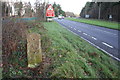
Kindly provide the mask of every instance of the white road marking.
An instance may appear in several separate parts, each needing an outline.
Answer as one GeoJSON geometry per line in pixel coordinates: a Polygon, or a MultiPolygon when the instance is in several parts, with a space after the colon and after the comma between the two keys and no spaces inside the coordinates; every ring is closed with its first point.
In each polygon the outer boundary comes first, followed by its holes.
{"type": "Polygon", "coordinates": [[[97,38],[93,37],[91,37],[95,40],[97,40],[97,38]]]}
{"type": "Polygon", "coordinates": [[[78,32],[81,32],[79,29],[78,32]]]}
{"type": "Polygon", "coordinates": [[[111,48],[112,48],[114,47],[104,42],[101,43],[111,48]]]}
{"type": "MultiPolygon", "coordinates": [[[[92,45],[101,50],[110,56],[119,61],[120,61],[120,59],[114,56],[105,50],[96,45],[88,40],[82,37],[80,37],[92,45]]],[[[73,31],[72,33],[74,33],[73,31]]],[[[76,33],[76,35],[77,35],[77,34],[76,33]]],[[[79,35],[78,34],[78,36],[79,36],[79,35]]]]}
{"type": "Polygon", "coordinates": [[[73,29],[76,30],[76,28],[73,29]]]}
{"type": "MultiPolygon", "coordinates": [[[[62,26],[69,31],[76,35],[80,37],[92,45],[101,50],[110,56],[119,61],[120,61],[120,59],[114,56],[105,50],[96,45],[88,40],[80,36],[67,28],[62,25],[60,26],[62,26]]],[[[58,22],[57,21],[57,23],[58,23],[58,22]]]]}
{"type": "Polygon", "coordinates": [[[84,35],[88,35],[89,34],[83,33],[84,35]]]}

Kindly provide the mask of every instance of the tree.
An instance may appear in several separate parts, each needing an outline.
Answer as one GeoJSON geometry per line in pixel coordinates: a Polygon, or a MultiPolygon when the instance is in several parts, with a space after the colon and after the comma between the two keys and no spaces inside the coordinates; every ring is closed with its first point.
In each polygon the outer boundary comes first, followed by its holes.
{"type": "Polygon", "coordinates": [[[53,7],[55,12],[55,16],[58,17],[58,15],[63,14],[61,15],[66,16],[65,13],[61,8],[60,4],[56,4],[54,1],[53,7]]]}
{"type": "Polygon", "coordinates": [[[31,17],[33,12],[32,7],[30,2],[27,3],[26,2],[24,7],[25,11],[25,16],[30,17],[31,17]]]}
{"type": "Polygon", "coordinates": [[[17,13],[20,18],[22,14],[23,3],[21,2],[17,2],[13,5],[16,5],[14,6],[17,13]]]}
{"type": "Polygon", "coordinates": [[[35,5],[35,10],[36,14],[35,15],[38,19],[39,20],[43,21],[44,19],[46,6],[44,1],[44,3],[40,2],[42,1],[36,0],[35,5]]]}
{"type": "Polygon", "coordinates": [[[98,3],[90,2],[92,3],[89,2],[87,3],[86,4],[84,8],[83,8],[80,14],[80,16],[84,18],[84,17],[86,13],[90,15],[90,18],[97,19],[99,18],[97,17],[101,18],[99,19],[110,20],[109,17],[111,14],[112,16],[112,20],[115,21],[120,21],[118,18],[119,17],[119,13],[120,9],[119,11],[120,7],[120,2],[101,2],[103,3],[97,2],[98,3]],[[101,8],[100,10],[99,4],[101,4],[101,8]]]}
{"type": "Polygon", "coordinates": [[[4,17],[6,14],[6,2],[2,2],[2,16],[4,17]]]}
{"type": "Polygon", "coordinates": [[[4,17],[9,16],[9,9],[10,11],[9,6],[10,8],[9,4],[7,7],[7,2],[2,2],[2,16],[4,17]]]}

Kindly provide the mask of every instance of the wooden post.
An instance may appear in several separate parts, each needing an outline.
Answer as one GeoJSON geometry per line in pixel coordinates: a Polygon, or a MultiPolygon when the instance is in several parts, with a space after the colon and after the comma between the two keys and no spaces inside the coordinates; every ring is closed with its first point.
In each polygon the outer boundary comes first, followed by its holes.
{"type": "Polygon", "coordinates": [[[30,33],[29,35],[28,33],[27,40],[27,53],[28,63],[28,67],[33,68],[34,68],[39,65],[42,61],[42,56],[41,43],[41,38],[39,34],[35,33],[30,33]]]}

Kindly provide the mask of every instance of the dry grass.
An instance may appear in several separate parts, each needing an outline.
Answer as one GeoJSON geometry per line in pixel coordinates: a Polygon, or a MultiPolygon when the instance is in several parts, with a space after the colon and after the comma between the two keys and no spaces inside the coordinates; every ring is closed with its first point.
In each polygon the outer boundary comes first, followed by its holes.
{"type": "Polygon", "coordinates": [[[51,59],[44,54],[47,52],[47,48],[49,47],[50,43],[50,42],[46,34],[43,34],[47,31],[46,30],[41,24],[42,23],[30,22],[19,22],[15,23],[16,20],[14,20],[7,23],[8,24],[3,24],[3,66],[4,64],[3,69],[3,77],[6,78],[19,78],[23,77],[30,78],[37,77],[41,78],[45,77],[47,72],[47,68],[50,64],[51,59]],[[28,33],[32,33],[32,32],[40,34],[42,38],[41,41],[42,39],[41,43],[42,47],[42,52],[43,56],[42,57],[42,61],[40,65],[38,67],[34,68],[28,68],[27,65],[28,65],[27,60],[27,51],[26,34],[28,33]]]}
{"type": "Polygon", "coordinates": [[[11,61],[16,58],[17,58],[17,54],[15,57],[14,53],[17,52],[23,52],[25,53],[24,56],[20,57],[19,55],[20,59],[18,60],[23,60],[21,59],[26,58],[26,35],[27,25],[23,22],[17,22],[17,23],[11,20],[8,22],[3,24],[2,27],[2,46],[3,62],[3,69],[4,67],[3,74],[3,78],[4,76],[9,77],[9,73],[10,67],[15,66],[18,64],[11,61]]]}

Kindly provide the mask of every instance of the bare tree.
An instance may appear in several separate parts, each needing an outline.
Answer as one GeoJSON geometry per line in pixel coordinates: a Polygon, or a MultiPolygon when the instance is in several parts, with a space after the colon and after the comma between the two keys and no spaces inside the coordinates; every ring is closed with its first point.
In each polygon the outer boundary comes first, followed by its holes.
{"type": "Polygon", "coordinates": [[[10,2],[1,2],[2,4],[1,8],[2,6],[2,16],[5,17],[10,16],[10,14],[12,11],[12,9],[10,5],[10,2]]]}
{"type": "Polygon", "coordinates": [[[23,3],[21,2],[16,2],[14,5],[16,12],[18,15],[19,16],[21,17],[22,13],[23,3]]]}
{"type": "Polygon", "coordinates": [[[25,11],[25,16],[27,17],[31,17],[33,12],[32,9],[31,3],[29,1],[27,4],[26,2],[24,7],[25,11]]]}
{"type": "Polygon", "coordinates": [[[38,19],[39,20],[43,21],[44,20],[44,16],[45,14],[44,10],[47,10],[43,8],[46,8],[45,1],[43,4],[41,0],[39,1],[40,0],[36,0],[35,4],[36,16],[38,19]]]}

